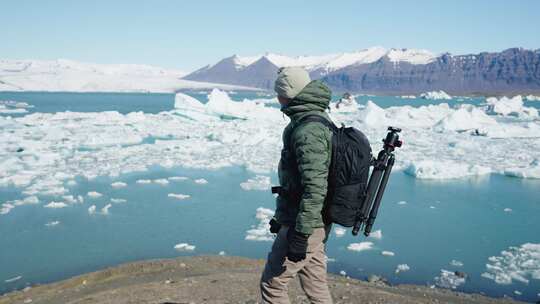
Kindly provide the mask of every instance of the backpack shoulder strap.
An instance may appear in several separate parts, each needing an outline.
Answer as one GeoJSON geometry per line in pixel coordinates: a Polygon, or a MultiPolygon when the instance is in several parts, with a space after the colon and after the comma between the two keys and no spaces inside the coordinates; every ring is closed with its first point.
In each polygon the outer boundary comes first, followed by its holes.
{"type": "Polygon", "coordinates": [[[333,122],[332,122],[328,119],[320,115],[315,114],[311,114],[301,118],[295,125],[291,133],[292,134],[297,127],[303,124],[310,122],[318,122],[324,125],[329,128],[332,132],[336,132],[338,129],[333,122]]]}

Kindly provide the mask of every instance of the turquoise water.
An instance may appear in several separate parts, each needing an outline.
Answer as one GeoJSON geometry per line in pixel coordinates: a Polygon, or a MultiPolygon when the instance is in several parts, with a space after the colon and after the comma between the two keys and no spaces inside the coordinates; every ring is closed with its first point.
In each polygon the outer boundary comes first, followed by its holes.
{"type": "MultiPolygon", "coordinates": [[[[98,198],[85,197],[85,203],[59,209],[50,209],[37,205],[19,206],[8,214],[0,216],[0,293],[34,284],[55,281],[86,272],[130,261],[153,258],[165,258],[186,255],[217,254],[223,250],[228,255],[265,258],[272,242],[245,241],[246,231],[259,223],[255,216],[257,207],[274,208],[274,197],[267,191],[244,191],[239,184],[255,175],[240,166],[213,171],[154,167],[147,172],[124,175],[114,179],[101,177],[91,181],[77,178],[77,185],[67,187],[73,195],[96,191],[104,194],[98,198]],[[112,204],[109,215],[96,214],[89,216],[87,208],[94,203],[98,211],[110,202],[110,198],[123,198],[128,202],[112,204]],[[139,179],[167,178],[171,176],[187,176],[187,181],[172,181],[167,185],[134,183],[139,179]],[[173,248],[178,242],[196,245],[194,252],[178,252],[173,248]],[[178,200],[167,197],[168,193],[190,194],[190,199],[178,200]],[[112,189],[110,183],[124,181],[128,187],[112,189]],[[204,177],[209,184],[197,184],[193,180],[204,177]],[[44,225],[52,221],[60,221],[58,225],[50,227],[44,225]],[[4,281],[18,276],[23,278],[12,282],[4,281]]],[[[528,180],[496,175],[456,180],[433,181],[419,180],[396,171],[392,176],[374,230],[381,229],[382,239],[367,239],[374,243],[374,249],[360,252],[347,250],[348,244],[367,240],[362,237],[352,237],[349,230],[341,239],[332,233],[328,244],[329,270],[337,274],[343,270],[352,277],[363,278],[372,273],[383,275],[393,283],[433,284],[441,269],[464,271],[470,277],[458,290],[484,293],[493,296],[509,295],[522,300],[537,301],[540,290],[540,280],[531,280],[529,284],[515,282],[509,285],[501,285],[481,276],[490,256],[499,256],[501,251],[527,243],[540,243],[537,220],[540,210],[540,180],[528,180]],[[396,274],[395,269],[398,264],[407,264],[411,270],[396,274]],[[453,259],[463,262],[463,268],[449,265],[453,259]],[[393,251],[396,256],[382,256],[381,250],[393,251]],[[514,295],[515,290],[521,291],[522,295],[514,295]]],[[[174,94],[124,94],[0,93],[0,100],[26,101],[36,107],[31,109],[38,112],[106,110],[157,112],[170,109],[174,103],[174,94]],[[65,103],[54,101],[60,97],[65,103]]],[[[0,203],[24,197],[16,188],[0,188],[0,203]]],[[[412,103],[417,102],[387,97],[368,97],[378,103],[412,103]]],[[[238,93],[230,96],[239,100],[253,95],[238,93]]]]}

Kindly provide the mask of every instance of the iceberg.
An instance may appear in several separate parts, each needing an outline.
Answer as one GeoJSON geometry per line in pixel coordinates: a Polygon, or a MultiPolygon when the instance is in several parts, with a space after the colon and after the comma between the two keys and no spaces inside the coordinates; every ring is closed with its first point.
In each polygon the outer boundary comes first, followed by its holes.
{"type": "Polygon", "coordinates": [[[463,277],[458,276],[455,272],[450,271],[442,269],[441,268],[441,272],[439,276],[435,277],[435,284],[440,287],[450,289],[455,289],[461,285],[465,283],[466,279],[463,277]]]}
{"type": "Polygon", "coordinates": [[[409,271],[410,269],[409,265],[405,264],[399,264],[396,268],[395,273],[397,274],[401,272],[409,271]]]}
{"type": "Polygon", "coordinates": [[[526,243],[518,247],[512,246],[507,249],[502,251],[500,256],[493,256],[488,259],[488,263],[486,265],[486,272],[482,273],[482,277],[495,281],[495,283],[505,285],[511,284],[515,281],[528,284],[531,279],[540,280],[540,244],[530,243],[526,243]]]}
{"type": "Polygon", "coordinates": [[[270,232],[269,227],[269,222],[274,215],[274,211],[270,209],[259,207],[256,211],[256,219],[260,221],[257,226],[252,226],[254,227],[246,232],[245,240],[252,241],[273,241],[274,237],[272,233],[270,232]]]}
{"type": "Polygon", "coordinates": [[[178,243],[180,244],[176,244],[174,247],[175,250],[183,252],[188,251],[194,251],[196,247],[195,245],[192,245],[188,243],[178,243]]]}
{"type": "Polygon", "coordinates": [[[440,90],[441,91],[433,91],[422,93],[420,94],[420,98],[426,99],[437,100],[448,100],[452,99],[452,97],[444,91],[440,90]]]}
{"type": "Polygon", "coordinates": [[[519,95],[512,98],[502,97],[499,99],[492,97],[486,99],[487,107],[487,111],[489,114],[507,116],[516,116],[520,118],[531,119],[538,118],[538,110],[534,108],[530,107],[525,107],[523,103],[522,97],[519,95]]]}
{"type": "Polygon", "coordinates": [[[270,176],[257,175],[252,179],[248,179],[247,181],[240,183],[240,187],[244,190],[248,191],[253,190],[266,191],[270,189],[271,187],[270,176]]]}
{"type": "Polygon", "coordinates": [[[429,161],[424,161],[413,162],[405,168],[405,173],[420,179],[449,179],[483,175],[491,173],[491,169],[490,168],[477,165],[471,165],[449,161],[429,161]]]}
{"type": "Polygon", "coordinates": [[[359,252],[373,249],[373,243],[368,241],[364,241],[366,242],[353,243],[349,244],[347,248],[348,250],[355,251],[359,252]]]}

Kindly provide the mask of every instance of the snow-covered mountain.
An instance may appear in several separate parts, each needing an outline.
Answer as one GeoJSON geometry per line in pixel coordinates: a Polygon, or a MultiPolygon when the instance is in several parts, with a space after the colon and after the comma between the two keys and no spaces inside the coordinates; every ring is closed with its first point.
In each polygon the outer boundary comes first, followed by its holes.
{"type": "Polygon", "coordinates": [[[442,89],[457,94],[518,92],[540,92],[540,54],[538,50],[534,51],[515,48],[498,53],[484,53],[468,55],[435,54],[426,50],[404,49],[386,49],[379,46],[354,52],[316,56],[304,56],[292,57],[270,53],[258,56],[242,57],[236,55],[224,59],[213,65],[206,66],[184,77],[183,79],[252,86],[271,90],[277,68],[287,66],[302,66],[310,72],[312,78],[325,80],[333,89],[344,91],[379,93],[415,93],[442,89]]]}
{"type": "Polygon", "coordinates": [[[51,61],[31,60],[0,60],[0,91],[60,91],[83,92],[173,92],[185,88],[210,88],[221,87],[229,89],[235,87],[228,85],[222,85],[198,82],[181,79],[185,72],[146,65],[126,64],[102,64],[86,63],[69,60],[60,59],[51,61]]]}

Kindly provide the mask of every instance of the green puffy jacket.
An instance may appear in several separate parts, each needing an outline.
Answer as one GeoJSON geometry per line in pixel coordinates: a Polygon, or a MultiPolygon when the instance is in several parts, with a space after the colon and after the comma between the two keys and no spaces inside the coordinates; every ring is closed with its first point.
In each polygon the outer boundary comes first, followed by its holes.
{"type": "Polygon", "coordinates": [[[278,196],[276,200],[276,209],[275,218],[279,223],[289,225],[296,225],[296,231],[306,234],[311,234],[314,228],[320,228],[325,226],[322,213],[328,185],[327,180],[331,157],[331,144],[332,132],[325,126],[318,122],[309,122],[303,123],[294,130],[293,134],[291,134],[292,129],[301,118],[307,115],[317,114],[330,119],[324,111],[328,107],[331,97],[331,90],[319,80],[311,81],[289,104],[281,109],[291,120],[283,132],[283,148],[278,169],[278,173],[280,184],[285,193],[278,196]]]}

